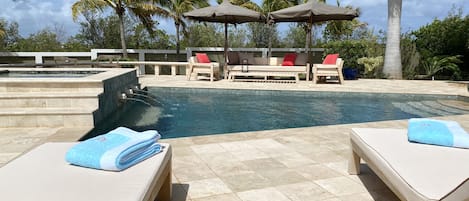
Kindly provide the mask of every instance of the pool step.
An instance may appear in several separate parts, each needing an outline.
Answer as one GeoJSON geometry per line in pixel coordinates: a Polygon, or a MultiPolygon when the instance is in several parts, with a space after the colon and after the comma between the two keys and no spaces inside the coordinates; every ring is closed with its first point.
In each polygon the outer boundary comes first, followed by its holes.
{"type": "Polygon", "coordinates": [[[37,92],[52,93],[56,92],[73,93],[86,92],[103,93],[103,83],[96,81],[78,81],[72,82],[69,80],[64,79],[62,80],[47,81],[43,81],[39,79],[28,80],[12,80],[7,82],[3,80],[0,84],[0,93],[12,93],[19,92],[17,93],[33,92],[37,92]]]}
{"type": "Polygon", "coordinates": [[[413,107],[406,103],[396,102],[394,102],[392,103],[394,107],[398,108],[404,112],[421,117],[427,117],[436,116],[432,114],[421,110],[413,107]]]}
{"type": "Polygon", "coordinates": [[[53,108],[57,107],[68,108],[76,107],[93,108],[98,108],[99,101],[98,98],[98,94],[92,92],[68,93],[61,92],[59,93],[33,92],[21,93],[15,92],[13,93],[0,93],[0,108],[13,108],[17,107],[28,108],[53,108]]]}
{"type": "Polygon", "coordinates": [[[71,107],[63,108],[58,107],[52,108],[25,108],[21,107],[17,108],[11,107],[13,108],[0,108],[0,127],[70,127],[80,127],[84,126],[89,127],[89,126],[94,127],[93,113],[97,108],[69,108],[71,107]]]}
{"type": "Polygon", "coordinates": [[[440,103],[442,105],[448,106],[461,110],[469,112],[469,103],[464,101],[452,100],[439,100],[438,103],[440,103]]]}
{"type": "Polygon", "coordinates": [[[0,127],[10,128],[11,127],[79,127],[83,126],[88,127],[93,127],[94,123],[93,112],[97,110],[99,106],[98,92],[0,92],[0,127]]]}
{"type": "Polygon", "coordinates": [[[444,102],[447,103],[443,105],[441,101],[437,100],[437,101],[418,101],[403,102],[405,103],[399,102],[393,102],[393,105],[398,108],[407,113],[422,117],[447,116],[454,115],[469,114],[469,110],[460,109],[459,107],[455,106],[457,102],[444,102]]]}

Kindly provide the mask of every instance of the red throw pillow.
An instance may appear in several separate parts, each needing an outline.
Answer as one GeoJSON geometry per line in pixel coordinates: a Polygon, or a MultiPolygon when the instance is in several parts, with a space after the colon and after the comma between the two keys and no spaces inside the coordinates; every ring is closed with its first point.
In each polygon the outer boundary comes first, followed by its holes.
{"type": "Polygon", "coordinates": [[[285,55],[282,63],[282,66],[294,66],[297,55],[296,53],[289,53],[285,55]]]}
{"type": "Polygon", "coordinates": [[[201,63],[209,63],[211,62],[207,54],[205,53],[196,53],[196,57],[198,62],[201,63]]]}
{"type": "Polygon", "coordinates": [[[328,54],[323,61],[323,64],[336,64],[336,62],[339,56],[339,54],[328,54]]]}

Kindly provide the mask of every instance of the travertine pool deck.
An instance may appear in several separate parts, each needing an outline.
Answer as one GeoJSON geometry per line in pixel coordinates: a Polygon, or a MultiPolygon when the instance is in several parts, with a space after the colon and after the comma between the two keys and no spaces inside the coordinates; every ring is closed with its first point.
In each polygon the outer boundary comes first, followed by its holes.
{"type": "MultiPolygon", "coordinates": [[[[356,176],[347,174],[347,161],[349,152],[348,137],[351,127],[379,127],[406,128],[407,120],[398,120],[355,124],[297,128],[226,134],[181,138],[162,140],[173,145],[173,200],[212,201],[216,200],[231,201],[304,201],[325,200],[331,201],[342,200],[398,200],[376,175],[364,166],[362,175],[356,176]]],[[[205,81],[186,81],[184,76],[161,76],[156,79],[151,75],[139,78],[143,86],[178,87],[248,89],[285,90],[364,92],[438,94],[469,96],[467,84],[441,81],[366,80],[346,81],[344,85],[330,84],[315,84],[303,81],[299,83],[267,83],[216,81],[212,83],[205,81]]],[[[13,129],[0,129],[0,166],[22,153],[41,143],[48,141],[73,141],[90,128],[65,129],[61,128],[27,128],[13,129]]],[[[469,115],[437,117],[457,121],[469,131],[469,115]]]]}

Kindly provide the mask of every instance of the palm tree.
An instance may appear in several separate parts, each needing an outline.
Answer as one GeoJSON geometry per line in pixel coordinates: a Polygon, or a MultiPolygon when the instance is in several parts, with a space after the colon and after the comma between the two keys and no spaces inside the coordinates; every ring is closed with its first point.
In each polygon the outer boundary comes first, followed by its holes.
{"type": "Polygon", "coordinates": [[[157,1],[157,5],[163,10],[159,15],[165,18],[169,18],[173,20],[175,25],[176,31],[176,45],[177,55],[180,51],[180,36],[181,26],[183,31],[185,30],[186,24],[183,17],[183,13],[188,12],[196,8],[200,8],[205,7],[209,5],[207,0],[161,0],[157,1]]]}
{"type": "Polygon", "coordinates": [[[264,14],[269,14],[267,13],[271,12],[285,8],[295,5],[298,5],[299,2],[296,0],[264,0],[262,3],[262,10],[264,14]]]}
{"type": "Polygon", "coordinates": [[[119,20],[119,25],[121,44],[124,57],[127,57],[127,49],[125,40],[124,17],[126,11],[131,14],[139,18],[139,19],[145,26],[150,33],[152,33],[154,22],[151,18],[154,14],[163,12],[160,8],[153,5],[150,1],[144,0],[77,0],[72,6],[72,16],[75,21],[79,14],[89,11],[104,11],[105,8],[109,7],[113,9],[118,16],[119,20]]]}
{"type": "Polygon", "coordinates": [[[400,28],[402,4],[402,0],[388,0],[388,22],[387,37],[385,53],[383,72],[387,76],[392,79],[402,79],[402,68],[400,48],[400,28]]]}
{"type": "MultiPolygon", "coordinates": [[[[265,15],[268,16],[269,13],[275,11],[292,6],[297,5],[300,3],[298,0],[263,0],[262,4],[262,8],[261,12],[265,15]]],[[[272,45],[272,39],[273,27],[272,23],[268,23],[269,36],[268,47],[268,57],[270,57],[272,45]]]]}
{"type": "MultiPolygon", "coordinates": [[[[230,0],[230,3],[234,4],[232,5],[237,5],[245,8],[257,11],[259,11],[260,8],[259,7],[257,4],[249,0],[230,0]]],[[[223,2],[223,0],[217,0],[217,4],[218,2],[219,4],[223,2]]]]}
{"type": "Polygon", "coordinates": [[[436,56],[425,59],[423,62],[422,65],[425,74],[423,77],[425,78],[434,76],[434,75],[443,70],[453,71],[453,76],[459,77],[460,75],[460,70],[457,64],[463,62],[458,58],[461,56],[447,56],[449,57],[441,56],[436,56]]]}

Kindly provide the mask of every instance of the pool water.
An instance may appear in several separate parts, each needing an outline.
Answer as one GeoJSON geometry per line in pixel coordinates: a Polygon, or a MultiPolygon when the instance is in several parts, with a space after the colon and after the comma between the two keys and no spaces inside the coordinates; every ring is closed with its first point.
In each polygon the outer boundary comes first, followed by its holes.
{"type": "Polygon", "coordinates": [[[442,100],[453,100],[459,97],[453,96],[386,94],[328,92],[299,92],[277,91],[243,90],[197,89],[171,88],[153,88],[147,89],[160,103],[155,107],[151,107],[138,103],[127,103],[131,107],[124,112],[118,112],[114,115],[115,119],[97,127],[85,138],[91,137],[108,131],[118,126],[124,126],[141,131],[149,129],[156,129],[162,134],[163,138],[169,138],[239,132],[316,126],[367,122],[405,119],[419,117],[426,117],[469,113],[468,111],[441,104],[442,100]]]}

